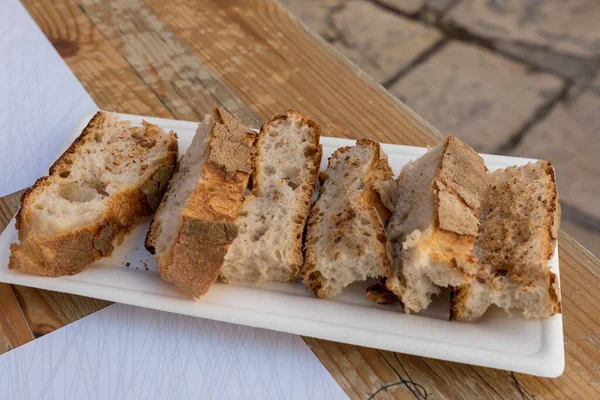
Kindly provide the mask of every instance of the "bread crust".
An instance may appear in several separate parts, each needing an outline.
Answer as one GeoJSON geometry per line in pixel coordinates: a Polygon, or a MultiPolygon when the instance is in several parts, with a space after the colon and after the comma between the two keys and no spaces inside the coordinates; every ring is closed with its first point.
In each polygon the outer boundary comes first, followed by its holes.
{"type": "Polygon", "coordinates": [[[69,232],[43,236],[30,233],[28,227],[28,219],[29,209],[39,190],[65,171],[69,170],[74,157],[78,157],[78,151],[84,141],[101,128],[106,118],[105,112],[97,112],[80,135],[49,169],[49,176],[40,177],[33,186],[24,193],[21,199],[21,207],[16,217],[16,226],[19,231],[20,244],[12,243],[9,269],[46,276],[72,275],[82,271],[86,266],[99,259],[110,255],[114,249],[113,240],[122,238],[131,230],[134,220],[138,217],[151,215],[155,210],[173,172],[177,157],[177,143],[174,134],[168,148],[168,154],[162,163],[153,167],[144,180],[136,186],[121,190],[106,201],[105,212],[100,219],[69,232]]]}
{"type": "MultiPolygon", "coordinates": [[[[256,134],[236,120],[225,110],[214,108],[213,115],[215,122],[209,134],[207,152],[202,168],[202,178],[187,201],[181,216],[181,221],[175,241],[169,250],[159,257],[159,271],[162,279],[172,283],[197,298],[202,297],[216,280],[229,246],[237,234],[236,220],[244,192],[248,184],[251,170],[256,134]]],[[[153,222],[146,240],[146,246],[153,250],[154,244],[160,227],[153,222]]],[[[158,212],[165,206],[166,195],[158,212]]]]}

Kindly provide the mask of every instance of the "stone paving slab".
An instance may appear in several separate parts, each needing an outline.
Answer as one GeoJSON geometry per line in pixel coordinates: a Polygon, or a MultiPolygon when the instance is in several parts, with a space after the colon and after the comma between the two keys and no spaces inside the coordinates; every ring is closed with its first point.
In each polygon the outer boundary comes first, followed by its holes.
{"type": "Polygon", "coordinates": [[[481,152],[493,152],[535,116],[536,110],[558,96],[562,88],[562,82],[557,78],[549,74],[528,72],[526,67],[473,45],[456,42],[450,42],[408,73],[390,88],[391,92],[443,133],[456,135],[481,152]]]}
{"type": "Polygon", "coordinates": [[[593,90],[600,95],[600,74],[598,74],[598,75],[594,81],[592,82],[590,86],[592,89],[593,90]]]}
{"type": "Polygon", "coordinates": [[[600,55],[600,8],[597,0],[473,0],[462,0],[457,6],[450,10],[447,19],[475,35],[494,40],[519,42],[550,49],[557,52],[583,57],[592,57],[600,55]]]}
{"type": "Polygon", "coordinates": [[[383,4],[389,7],[404,13],[411,14],[415,14],[422,10],[427,0],[379,0],[379,3],[383,4]]]}
{"type": "Polygon", "coordinates": [[[447,8],[458,0],[375,0],[377,2],[400,12],[411,15],[415,15],[421,11],[426,7],[437,12],[441,12],[447,9],[447,8]]]}
{"type": "Polygon", "coordinates": [[[363,1],[349,1],[337,12],[333,14],[333,23],[339,34],[339,40],[334,42],[334,46],[375,80],[379,82],[384,82],[392,77],[412,63],[416,58],[436,44],[443,36],[437,29],[428,27],[421,23],[391,13],[372,3],[363,1]]]}
{"type": "Polygon", "coordinates": [[[321,36],[326,40],[332,40],[335,36],[335,31],[328,22],[328,18],[333,10],[342,4],[344,0],[277,0],[309,28],[313,32],[321,36]]]}
{"type": "Polygon", "coordinates": [[[596,59],[588,59],[554,52],[548,49],[538,48],[533,48],[527,45],[513,42],[498,41],[493,44],[499,53],[507,54],[543,70],[552,72],[564,77],[578,82],[587,84],[594,75],[600,66],[600,62],[596,59]]]}
{"type": "Polygon", "coordinates": [[[596,219],[600,222],[600,95],[591,91],[587,90],[572,101],[555,107],[548,117],[535,126],[525,136],[522,142],[512,154],[550,160],[554,165],[556,170],[559,193],[562,201],[596,219]]]}
{"type": "Polygon", "coordinates": [[[600,231],[589,230],[573,222],[567,218],[563,216],[562,221],[561,219],[560,229],[564,231],[571,236],[576,240],[588,250],[597,257],[600,257],[600,231]]]}

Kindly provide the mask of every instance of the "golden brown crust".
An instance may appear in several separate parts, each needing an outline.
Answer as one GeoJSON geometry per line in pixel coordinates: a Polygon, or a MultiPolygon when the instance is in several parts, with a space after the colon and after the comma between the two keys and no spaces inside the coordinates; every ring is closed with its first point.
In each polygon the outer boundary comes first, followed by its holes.
{"type": "Polygon", "coordinates": [[[465,300],[469,295],[470,290],[470,286],[465,285],[460,287],[451,287],[450,294],[450,310],[449,320],[452,321],[466,320],[467,319],[464,313],[464,309],[466,311],[465,300]]]}
{"type": "MultiPolygon", "coordinates": [[[[214,108],[212,113],[216,121],[209,134],[206,160],[202,166],[202,179],[188,200],[182,213],[182,221],[170,254],[159,257],[159,270],[161,278],[176,285],[197,298],[204,295],[217,278],[229,245],[237,235],[235,221],[238,214],[243,194],[248,184],[256,134],[236,120],[226,110],[214,108]]],[[[152,247],[151,239],[146,238],[152,247]]]]}
{"type": "MultiPolygon", "coordinates": [[[[396,215],[393,228],[403,233],[391,232],[398,237],[392,240],[390,252],[395,257],[398,270],[387,277],[398,273],[397,279],[387,279],[389,288],[400,296],[415,296],[419,289],[412,289],[419,284],[405,278],[400,267],[404,257],[418,258],[415,254],[422,254],[427,258],[425,265],[433,264],[439,269],[444,268],[452,279],[469,281],[476,267],[474,258],[471,253],[478,232],[479,216],[487,186],[487,170],[481,157],[471,148],[453,136],[448,136],[412,167],[403,169],[397,181],[399,195],[405,195],[403,185],[420,184],[429,197],[418,199],[412,199],[413,202],[424,201],[433,208],[427,209],[426,218],[410,229],[420,231],[419,240],[412,239],[411,232],[404,232],[406,228],[402,226],[408,215],[402,215],[408,208],[401,208],[400,215],[396,215]],[[410,249],[400,250],[406,242],[416,240],[410,245],[410,249]],[[405,285],[411,286],[411,291],[407,291],[405,285]]],[[[424,266],[421,274],[433,284],[447,285],[448,277],[430,277],[424,266]]],[[[418,215],[422,209],[412,210],[418,215]]],[[[414,204],[418,209],[420,204],[414,204]]]]}
{"type": "Polygon", "coordinates": [[[28,228],[28,208],[39,191],[53,179],[69,169],[82,143],[101,128],[107,115],[99,111],[92,119],[81,134],[50,168],[50,176],[40,177],[33,186],[24,193],[21,200],[21,207],[17,215],[17,226],[20,243],[11,245],[11,254],[8,269],[48,276],[72,275],[82,271],[86,266],[98,259],[110,255],[114,247],[112,243],[114,239],[122,237],[131,230],[134,220],[138,217],[150,215],[154,212],[172,174],[177,156],[177,143],[174,136],[169,148],[169,153],[163,163],[154,167],[146,179],[137,186],[118,193],[107,200],[105,212],[101,219],[69,232],[44,237],[31,232],[28,228]]]}
{"type": "Polygon", "coordinates": [[[560,289],[559,285],[558,280],[555,274],[551,273],[549,275],[549,291],[551,302],[551,315],[557,314],[562,312],[562,303],[560,297],[560,289]]]}

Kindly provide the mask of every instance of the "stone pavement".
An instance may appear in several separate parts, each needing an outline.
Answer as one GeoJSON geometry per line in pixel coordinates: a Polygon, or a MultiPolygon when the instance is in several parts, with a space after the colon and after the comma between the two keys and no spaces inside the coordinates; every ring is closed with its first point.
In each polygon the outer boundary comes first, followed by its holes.
{"type": "Polygon", "coordinates": [[[600,257],[600,0],[278,0],[311,29],[321,36],[374,79],[444,133],[455,135],[482,152],[548,159],[555,165],[563,213],[562,228],[600,257]]]}

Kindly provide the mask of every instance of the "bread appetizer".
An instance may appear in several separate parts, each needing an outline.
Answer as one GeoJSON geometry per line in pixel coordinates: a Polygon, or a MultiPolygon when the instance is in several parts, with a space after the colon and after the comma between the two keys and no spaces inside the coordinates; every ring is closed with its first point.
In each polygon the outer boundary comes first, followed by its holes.
{"type": "Polygon", "coordinates": [[[560,296],[556,276],[547,268],[547,260],[552,257],[556,242],[560,216],[560,210],[553,169],[550,163],[543,161],[521,167],[513,167],[488,173],[480,156],[471,148],[452,136],[447,136],[444,141],[431,149],[423,156],[403,168],[397,181],[397,198],[393,214],[387,226],[390,255],[395,272],[386,278],[386,288],[398,296],[404,305],[406,312],[418,312],[428,307],[432,296],[439,293],[441,287],[452,287],[451,319],[470,320],[480,317],[493,303],[507,310],[519,308],[525,318],[544,318],[560,312],[560,296]]]}
{"type": "Polygon", "coordinates": [[[306,259],[301,274],[308,289],[314,291],[319,298],[331,297],[340,293],[344,287],[356,281],[363,281],[370,277],[390,276],[392,270],[387,254],[385,224],[390,212],[383,202],[379,190],[380,184],[392,179],[392,172],[385,154],[378,143],[366,139],[358,140],[355,146],[340,148],[330,157],[326,171],[320,175],[321,186],[318,199],[312,207],[309,216],[306,243],[306,259]]]}
{"type": "Polygon", "coordinates": [[[488,185],[486,168],[481,157],[471,148],[452,136],[447,136],[444,141],[431,149],[423,156],[405,166],[397,179],[398,193],[394,211],[387,226],[390,253],[395,273],[386,279],[386,286],[398,296],[407,311],[417,312],[429,307],[432,295],[440,293],[440,287],[457,286],[468,284],[477,267],[471,251],[478,235],[479,219],[484,198],[488,185]]]}
{"type": "Polygon", "coordinates": [[[120,121],[113,113],[98,112],[75,141],[50,169],[49,175],[41,178],[22,196],[20,209],[16,218],[16,226],[19,232],[19,243],[12,243],[9,269],[47,276],[73,275],[77,273],[96,260],[110,255],[113,249],[113,241],[122,237],[130,231],[136,218],[153,214],[160,202],[176,164],[178,150],[176,137],[173,132],[165,133],[157,126],[146,122],[140,127],[131,127],[129,121],[120,121]]]}
{"type": "Polygon", "coordinates": [[[310,205],[319,172],[322,154],[322,148],[320,144],[320,129],[317,124],[291,109],[287,114],[277,116],[262,126],[256,142],[256,157],[253,165],[252,192],[244,198],[236,223],[237,235],[229,248],[220,272],[221,279],[225,282],[259,282],[274,281],[287,282],[297,279],[298,271],[303,262],[302,248],[303,236],[310,205]]]}
{"type": "Polygon", "coordinates": [[[525,318],[545,318],[561,312],[560,295],[557,278],[548,268],[547,261],[553,256],[559,229],[560,208],[553,168],[548,161],[540,161],[520,167],[510,167],[490,174],[490,189],[487,193],[478,236],[473,253],[482,267],[475,278],[465,285],[460,286],[453,291],[451,319],[470,320],[479,318],[492,303],[508,311],[514,308],[519,309],[525,318]]]}
{"type": "Polygon", "coordinates": [[[180,161],[158,210],[151,224],[145,243],[147,249],[156,257],[161,278],[176,285],[195,297],[202,297],[216,280],[230,244],[237,235],[237,221],[243,196],[251,174],[256,134],[223,109],[215,108],[211,114],[207,114],[199,125],[192,143],[180,161]]]}

